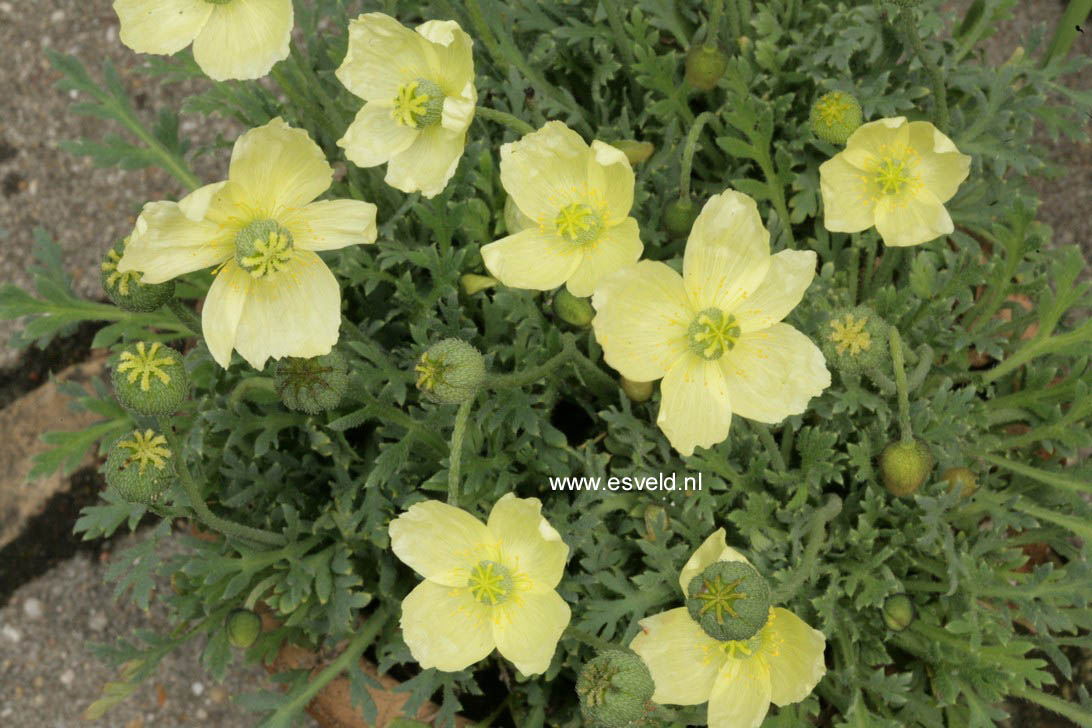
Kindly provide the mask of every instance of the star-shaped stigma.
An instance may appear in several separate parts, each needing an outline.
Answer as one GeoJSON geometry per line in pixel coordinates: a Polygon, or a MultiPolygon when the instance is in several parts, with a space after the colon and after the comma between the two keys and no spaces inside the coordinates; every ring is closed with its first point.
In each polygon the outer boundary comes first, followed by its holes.
{"type": "Polygon", "coordinates": [[[725,583],[718,574],[711,580],[706,579],[701,590],[695,597],[702,602],[700,609],[701,616],[713,611],[718,624],[723,624],[726,615],[737,619],[741,616],[735,611],[734,602],[741,599],[746,599],[749,595],[737,589],[743,581],[742,577],[725,583]]]}

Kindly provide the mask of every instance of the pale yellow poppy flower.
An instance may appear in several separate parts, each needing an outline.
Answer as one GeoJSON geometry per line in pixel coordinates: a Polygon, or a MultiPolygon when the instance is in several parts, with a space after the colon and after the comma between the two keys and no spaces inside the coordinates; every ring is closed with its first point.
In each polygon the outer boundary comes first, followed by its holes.
{"type": "Polygon", "coordinates": [[[120,20],[120,40],[136,52],[171,55],[192,44],[195,61],[209,77],[218,81],[233,79],[255,79],[265,76],[277,62],[287,57],[294,20],[292,0],[114,0],[113,7],[120,20]]]}
{"type": "MultiPolygon", "coordinates": [[[[717,640],[707,634],[691,616],[686,607],[680,607],[640,620],[641,630],[629,645],[648,665],[655,684],[654,703],[692,705],[708,702],[708,725],[712,728],[756,728],[762,724],[771,703],[782,706],[801,701],[812,691],[825,674],[825,637],[787,609],[772,607],[766,622],[752,638],[741,640],[717,640]]],[[[679,576],[684,599],[691,580],[717,561],[738,561],[750,564],[741,554],[726,545],[724,529],[719,529],[693,554],[679,576]]]]}
{"type": "Polygon", "coordinates": [[[570,608],[554,589],[560,581],[569,549],[555,529],[542,517],[540,500],[515,498],[510,492],[496,502],[485,525],[464,510],[433,500],[416,504],[389,524],[391,547],[397,556],[425,578],[403,601],[401,623],[404,639],[413,656],[424,668],[435,667],[444,671],[458,671],[486,657],[495,648],[526,676],[547,671],[559,640],[570,619],[570,608]]]}
{"type": "Polygon", "coordinates": [[[759,422],[775,424],[790,415],[803,413],[811,397],[818,396],[831,382],[822,353],[811,340],[781,320],[798,304],[815,273],[815,252],[788,250],[770,256],[769,237],[753,199],[730,189],[708,200],[694,224],[685,249],[682,276],[663,262],[643,261],[604,278],[591,299],[597,314],[592,323],[606,362],[630,381],[651,381],[663,378],[657,423],[679,453],[690,456],[696,447],[709,447],[727,438],[733,413],[759,422]]]}
{"type": "Polygon", "coordinates": [[[463,152],[467,130],[473,118],[477,102],[471,39],[455,21],[428,21],[411,30],[384,13],[366,13],[350,22],[348,53],[335,75],[348,90],[367,101],[338,143],[350,160],[362,168],[388,164],[385,182],[406,193],[419,192],[430,198],[443,191],[456,169],[463,152]]]}
{"type": "Polygon", "coordinates": [[[882,119],[862,125],[848,138],[845,149],[819,167],[825,229],[835,232],[859,232],[874,226],[887,246],[909,246],[923,243],[953,232],[953,222],[943,203],[951,199],[969,172],[971,157],[960,153],[952,141],[929,122],[919,121],[908,123],[904,116],[882,119]]]}
{"type": "Polygon", "coordinates": [[[306,131],[292,128],[278,118],[237,138],[234,147],[227,181],[204,186],[177,202],[146,203],[117,270],[142,272],[142,283],[160,283],[195,270],[216,265],[216,277],[208,293],[202,313],[203,336],[215,361],[228,368],[233,348],[256,369],[262,369],[268,359],[289,356],[305,358],[328,353],[337,341],[341,317],[339,284],[316,252],[376,241],[376,207],[371,203],[353,200],[314,201],[332,182],[333,170],[306,131]]]}
{"type": "Polygon", "coordinates": [[[633,201],[634,173],[623,151],[597,140],[590,145],[560,121],[550,121],[539,130],[501,147],[500,181],[518,209],[509,218],[526,227],[483,247],[480,253],[489,272],[508,287],[548,291],[566,283],[570,294],[589,297],[602,277],[638,261],[643,249],[637,222],[629,214],[633,201]]]}

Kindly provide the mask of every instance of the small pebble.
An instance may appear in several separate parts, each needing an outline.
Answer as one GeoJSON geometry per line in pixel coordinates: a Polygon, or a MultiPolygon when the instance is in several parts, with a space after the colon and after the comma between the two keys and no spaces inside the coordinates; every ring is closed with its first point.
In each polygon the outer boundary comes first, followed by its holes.
{"type": "Polygon", "coordinates": [[[106,628],[108,621],[104,613],[94,612],[89,621],[89,627],[92,631],[99,632],[103,631],[106,628]]]}
{"type": "Polygon", "coordinates": [[[228,691],[219,686],[214,686],[209,691],[209,701],[216,704],[224,703],[229,697],[228,691]]]}
{"type": "Polygon", "coordinates": [[[191,690],[195,696],[199,696],[203,694],[205,690],[204,684],[198,682],[192,683],[191,690]]]}
{"type": "Polygon", "coordinates": [[[200,721],[207,720],[208,716],[207,711],[200,707],[196,712],[196,718],[200,721]]]}
{"type": "Polygon", "coordinates": [[[40,688],[44,686],[45,681],[43,676],[39,675],[34,678],[33,682],[34,688],[40,688]]]}
{"type": "Polygon", "coordinates": [[[29,598],[24,601],[24,611],[27,617],[35,620],[41,618],[43,614],[43,606],[41,601],[36,598],[29,598]]]}
{"type": "Polygon", "coordinates": [[[8,706],[3,709],[0,713],[0,718],[6,718],[10,716],[14,711],[12,707],[8,706]]]}
{"type": "Polygon", "coordinates": [[[9,13],[13,12],[13,5],[9,2],[0,2],[0,12],[9,13]]]}
{"type": "Polygon", "coordinates": [[[0,631],[4,637],[12,642],[17,643],[21,640],[21,635],[19,631],[10,625],[5,625],[0,631]]]}
{"type": "Polygon", "coordinates": [[[75,674],[72,669],[68,669],[60,675],[60,681],[64,686],[69,687],[72,685],[75,679],[75,674]]]}
{"type": "Polygon", "coordinates": [[[55,23],[61,23],[65,18],[65,14],[63,10],[55,10],[51,15],[51,21],[55,23]]]}

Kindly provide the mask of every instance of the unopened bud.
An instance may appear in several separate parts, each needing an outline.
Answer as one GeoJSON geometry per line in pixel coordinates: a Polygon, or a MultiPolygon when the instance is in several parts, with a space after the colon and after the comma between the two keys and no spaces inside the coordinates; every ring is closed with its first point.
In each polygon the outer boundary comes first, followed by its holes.
{"type": "Polygon", "coordinates": [[[965,467],[953,467],[944,471],[941,477],[949,483],[949,492],[957,492],[961,497],[965,498],[969,497],[975,493],[978,487],[977,480],[974,472],[965,467]]]}
{"type": "Polygon", "coordinates": [[[459,280],[461,288],[465,294],[469,296],[494,286],[498,283],[497,279],[490,276],[486,276],[468,273],[461,276],[459,280]]]}
{"type": "Polygon", "coordinates": [[[613,649],[604,651],[584,665],[577,679],[576,691],[580,701],[582,714],[586,723],[601,728],[627,728],[638,725],[655,706],[651,701],[655,686],[649,670],[639,656],[627,650],[613,649]]]}
{"type": "Polygon", "coordinates": [[[653,382],[641,382],[630,380],[624,377],[620,377],[620,385],[623,391],[630,400],[638,403],[646,401],[650,398],[653,392],[653,382]]]}
{"type": "Polygon", "coordinates": [[[348,368],[346,360],[338,351],[332,349],[330,353],[311,358],[286,357],[278,362],[274,376],[274,385],[285,406],[293,410],[314,414],[335,408],[340,402],[348,387],[348,368]]]}
{"type": "Polygon", "coordinates": [[[119,402],[130,411],[145,415],[166,415],[177,411],[188,393],[188,379],[181,355],[176,351],[157,342],[138,342],[121,351],[114,363],[112,374],[112,383],[119,402]]]}
{"type": "Polygon", "coordinates": [[[229,642],[236,648],[247,648],[254,644],[261,632],[261,619],[259,615],[249,609],[235,609],[226,617],[226,626],[229,642]]]}
{"type": "Polygon", "coordinates": [[[703,572],[692,579],[688,585],[686,606],[691,616],[707,634],[717,640],[728,641],[746,640],[756,635],[765,624],[769,616],[771,596],[769,587],[766,581],[752,565],[738,561],[718,561],[707,567],[703,572]]]}
{"type": "Polygon", "coordinates": [[[833,144],[844,145],[851,134],[861,126],[863,120],[861,106],[853,96],[841,91],[832,91],[820,97],[813,105],[810,112],[809,123],[813,133],[821,139],[833,144]]]}
{"type": "Polygon", "coordinates": [[[915,611],[913,603],[908,595],[899,593],[886,598],[883,604],[883,618],[886,626],[893,631],[900,632],[908,628],[915,618],[915,611]]]}
{"type": "Polygon", "coordinates": [[[146,284],[139,282],[143,274],[137,271],[119,272],[118,266],[130,237],[126,237],[117,241],[107,252],[101,264],[100,282],[107,295],[114,304],[126,311],[135,312],[149,312],[157,310],[174,296],[175,284],[173,280],[157,284],[146,284]]]}
{"type": "Polygon", "coordinates": [[[590,325],[595,315],[595,311],[588,298],[576,297],[565,288],[561,288],[554,295],[552,305],[555,315],[567,323],[579,328],[585,328],[590,325]]]}
{"type": "Polygon", "coordinates": [[[698,213],[698,206],[688,197],[673,200],[666,205],[663,215],[663,223],[665,231],[674,239],[686,237],[689,233],[698,213]]]}
{"type": "Polygon", "coordinates": [[[485,375],[484,360],[476,348],[459,339],[449,338],[432,345],[420,358],[415,368],[417,374],[416,385],[426,398],[442,404],[459,404],[473,397],[477,392],[485,375]]]}
{"type": "Polygon", "coordinates": [[[685,81],[698,90],[707,91],[715,88],[727,69],[728,57],[725,52],[718,47],[702,44],[692,46],[685,59],[685,81]]]}
{"type": "Polygon", "coordinates": [[[156,502],[162,493],[167,490],[175,478],[172,455],[165,437],[151,429],[143,431],[136,430],[126,437],[122,437],[111,446],[104,468],[106,482],[124,500],[134,503],[150,504],[156,502]]]}
{"type": "Polygon", "coordinates": [[[884,486],[892,494],[899,497],[913,494],[927,478],[933,466],[933,456],[924,443],[916,439],[908,441],[898,441],[888,444],[881,453],[879,463],[884,486]]]}
{"type": "Polygon", "coordinates": [[[611,145],[620,150],[625,154],[631,165],[642,163],[648,160],[655,150],[655,146],[651,143],[646,141],[628,140],[611,141],[611,145]]]}

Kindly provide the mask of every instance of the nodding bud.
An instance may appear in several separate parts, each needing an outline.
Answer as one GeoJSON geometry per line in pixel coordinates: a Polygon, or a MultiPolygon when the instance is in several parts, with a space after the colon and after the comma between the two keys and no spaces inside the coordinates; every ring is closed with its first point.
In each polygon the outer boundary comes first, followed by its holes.
{"type": "Polygon", "coordinates": [[[690,197],[674,199],[665,206],[663,217],[664,230],[673,238],[678,239],[688,235],[698,213],[698,207],[690,197]]]}
{"type": "Polygon", "coordinates": [[[623,152],[626,156],[631,165],[642,163],[648,160],[655,150],[655,146],[651,143],[646,141],[630,140],[618,140],[610,144],[623,152]]]}
{"type": "Polygon", "coordinates": [[[477,392],[485,376],[484,361],[479,351],[471,345],[459,339],[449,338],[432,345],[420,358],[415,367],[417,375],[416,386],[426,398],[442,404],[459,404],[472,398],[477,392]]]}
{"type": "Polygon", "coordinates": [[[627,650],[611,649],[602,652],[584,665],[577,678],[576,689],[585,722],[598,728],[637,728],[656,706],[651,701],[655,686],[649,670],[639,656],[627,650]]]}
{"type": "Polygon", "coordinates": [[[559,318],[567,323],[579,328],[588,328],[595,316],[595,311],[588,298],[576,297],[565,288],[561,288],[553,296],[552,307],[555,314],[559,318]]]}
{"type": "Polygon", "coordinates": [[[254,644],[262,630],[261,619],[259,615],[248,609],[239,608],[230,612],[226,619],[225,624],[229,641],[235,648],[248,648],[254,644]]]}
{"type": "Polygon", "coordinates": [[[130,238],[126,237],[117,241],[106,253],[101,264],[100,282],[109,299],[122,310],[133,312],[151,312],[159,309],[173,297],[176,285],[173,280],[157,284],[149,284],[141,283],[142,273],[135,271],[122,272],[117,269],[130,238]]]}
{"type": "Polygon", "coordinates": [[[177,411],[188,393],[188,376],[184,366],[182,356],[177,351],[158,342],[138,342],[123,349],[113,361],[112,382],[118,401],[128,410],[145,415],[166,415],[177,411]]]}
{"type": "Polygon", "coordinates": [[[348,365],[342,354],[333,349],[330,353],[311,358],[288,357],[278,362],[274,376],[274,385],[284,405],[289,409],[314,414],[335,408],[340,402],[348,387],[348,365]]]}
{"type": "Polygon", "coordinates": [[[862,305],[856,307],[836,309],[821,327],[820,347],[827,361],[833,368],[846,373],[856,373],[887,368],[890,356],[887,344],[889,324],[868,306],[862,305]]]}
{"type": "Polygon", "coordinates": [[[620,385],[623,391],[631,401],[638,403],[646,401],[650,398],[653,392],[653,382],[641,382],[630,380],[624,377],[620,377],[620,385]]]}
{"type": "Polygon", "coordinates": [[[881,453],[879,460],[881,474],[885,488],[892,494],[899,497],[913,494],[925,481],[933,467],[933,457],[927,446],[918,439],[907,441],[898,441],[888,444],[881,453]]]}
{"type": "Polygon", "coordinates": [[[130,435],[119,438],[110,448],[104,468],[106,483],[124,500],[134,503],[150,504],[155,503],[163,492],[167,490],[176,477],[173,462],[173,457],[165,436],[150,429],[142,431],[135,429],[130,435]]]}
{"type": "Polygon", "coordinates": [[[769,616],[771,597],[769,586],[766,581],[752,565],[739,561],[719,561],[708,566],[703,572],[692,579],[688,585],[686,605],[690,615],[709,636],[722,641],[736,641],[750,639],[764,626],[769,616]]]}
{"type": "Polygon", "coordinates": [[[884,601],[882,611],[885,624],[891,631],[900,632],[908,628],[915,618],[915,608],[909,596],[903,593],[888,596],[884,601]]]}
{"type": "Polygon", "coordinates": [[[697,44],[693,46],[687,54],[685,61],[685,81],[698,90],[707,91],[715,88],[727,69],[728,55],[716,45],[697,44]]]}
{"type": "Polygon", "coordinates": [[[461,276],[459,280],[461,288],[466,295],[473,295],[496,285],[498,280],[490,276],[486,276],[468,273],[461,276]]]}
{"type": "Polygon", "coordinates": [[[953,467],[943,471],[942,478],[949,483],[949,493],[958,491],[959,495],[964,498],[969,497],[977,491],[978,485],[975,473],[966,467],[953,467]]]}
{"type": "Polygon", "coordinates": [[[853,96],[841,91],[832,91],[820,97],[811,107],[809,123],[813,133],[821,139],[833,144],[844,145],[851,134],[861,126],[863,120],[861,106],[853,96]]]}

